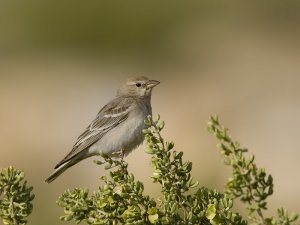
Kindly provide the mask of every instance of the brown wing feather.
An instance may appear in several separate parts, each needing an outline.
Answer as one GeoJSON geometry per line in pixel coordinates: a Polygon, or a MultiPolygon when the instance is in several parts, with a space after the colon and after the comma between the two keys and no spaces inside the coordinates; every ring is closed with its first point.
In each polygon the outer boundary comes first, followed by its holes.
{"type": "Polygon", "coordinates": [[[124,97],[120,98],[116,98],[103,107],[99,112],[97,116],[81,135],[78,138],[72,149],[68,155],[55,166],[55,169],[71,159],[85,149],[86,149],[98,141],[106,132],[115,127],[127,119],[130,109],[134,100],[133,98],[129,97],[125,98],[124,97]]]}

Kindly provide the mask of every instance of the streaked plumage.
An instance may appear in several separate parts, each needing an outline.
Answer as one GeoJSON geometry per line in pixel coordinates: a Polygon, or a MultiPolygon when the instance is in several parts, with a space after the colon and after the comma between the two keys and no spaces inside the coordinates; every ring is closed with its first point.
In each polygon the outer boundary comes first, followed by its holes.
{"type": "Polygon", "coordinates": [[[127,80],[125,84],[119,88],[116,98],[112,100],[101,109],[94,120],[91,123],[79,137],[68,155],[55,166],[55,172],[45,181],[49,183],[51,182],[67,169],[85,158],[96,155],[101,151],[107,154],[111,154],[115,152],[123,151],[126,156],[128,154],[134,149],[143,142],[143,136],[142,131],[145,127],[144,120],[147,116],[152,114],[151,103],[151,92],[153,87],[159,84],[159,81],[151,80],[145,77],[134,77],[127,80]]]}

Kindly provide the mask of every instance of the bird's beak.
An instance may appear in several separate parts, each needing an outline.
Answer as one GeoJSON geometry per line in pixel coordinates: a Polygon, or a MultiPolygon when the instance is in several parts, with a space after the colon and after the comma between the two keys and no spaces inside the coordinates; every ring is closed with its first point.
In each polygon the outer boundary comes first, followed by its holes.
{"type": "Polygon", "coordinates": [[[160,85],[160,82],[155,80],[149,80],[146,84],[147,89],[150,89],[158,85],[159,83],[160,85]]]}

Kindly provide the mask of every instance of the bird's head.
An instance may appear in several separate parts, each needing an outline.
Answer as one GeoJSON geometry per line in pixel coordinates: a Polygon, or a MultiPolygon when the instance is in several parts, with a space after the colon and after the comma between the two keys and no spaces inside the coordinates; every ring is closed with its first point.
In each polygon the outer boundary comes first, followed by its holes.
{"type": "Polygon", "coordinates": [[[153,87],[154,87],[160,83],[160,82],[155,80],[151,80],[146,77],[142,76],[138,76],[140,77],[132,77],[127,79],[126,83],[119,88],[118,93],[119,97],[121,95],[131,95],[141,97],[147,97],[151,96],[151,94],[153,87]]]}

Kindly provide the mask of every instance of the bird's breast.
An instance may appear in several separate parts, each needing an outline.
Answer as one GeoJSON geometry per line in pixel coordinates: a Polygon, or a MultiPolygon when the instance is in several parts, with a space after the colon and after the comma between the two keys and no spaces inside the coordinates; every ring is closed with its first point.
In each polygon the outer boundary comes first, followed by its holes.
{"type": "Polygon", "coordinates": [[[141,144],[143,142],[144,136],[142,130],[146,128],[146,126],[144,123],[145,118],[152,112],[147,110],[137,110],[129,113],[127,119],[120,124],[113,128],[104,135],[98,142],[91,146],[89,150],[92,154],[96,154],[97,152],[101,151],[107,154],[112,154],[110,153],[121,151],[119,150],[124,149],[126,155],[141,144]]]}

